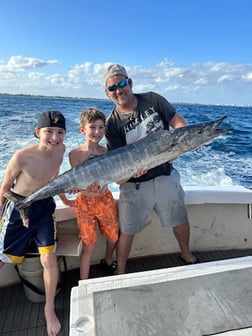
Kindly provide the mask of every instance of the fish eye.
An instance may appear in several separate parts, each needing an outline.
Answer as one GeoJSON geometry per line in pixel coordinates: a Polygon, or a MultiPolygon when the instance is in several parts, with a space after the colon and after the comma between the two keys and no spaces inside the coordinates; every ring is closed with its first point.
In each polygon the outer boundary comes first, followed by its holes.
{"type": "Polygon", "coordinates": [[[202,134],[203,133],[203,129],[201,127],[198,131],[198,134],[202,134]]]}

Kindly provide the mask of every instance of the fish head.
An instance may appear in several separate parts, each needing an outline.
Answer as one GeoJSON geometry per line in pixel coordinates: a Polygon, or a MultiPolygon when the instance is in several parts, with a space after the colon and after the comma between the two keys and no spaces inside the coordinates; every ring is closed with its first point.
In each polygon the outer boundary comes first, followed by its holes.
{"type": "Polygon", "coordinates": [[[231,131],[231,129],[222,129],[217,127],[223,122],[226,116],[221,117],[221,118],[211,121],[195,124],[189,125],[179,128],[174,131],[176,131],[175,140],[179,147],[186,151],[189,150],[193,150],[199,147],[217,137],[231,131]]]}

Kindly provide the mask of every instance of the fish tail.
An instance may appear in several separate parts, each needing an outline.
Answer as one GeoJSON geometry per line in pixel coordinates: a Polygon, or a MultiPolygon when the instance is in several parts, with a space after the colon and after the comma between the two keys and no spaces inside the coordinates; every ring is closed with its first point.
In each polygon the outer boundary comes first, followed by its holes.
{"type": "Polygon", "coordinates": [[[24,207],[24,200],[27,198],[24,196],[22,196],[12,191],[7,191],[9,192],[5,192],[4,195],[5,198],[10,200],[14,202],[15,207],[20,213],[21,218],[25,219],[29,217],[29,207],[25,205],[24,207]]]}
{"type": "Polygon", "coordinates": [[[21,205],[23,200],[27,197],[23,196],[22,196],[12,191],[7,191],[9,192],[5,192],[4,195],[5,198],[10,200],[14,202],[15,204],[15,206],[19,204],[21,205]]]}

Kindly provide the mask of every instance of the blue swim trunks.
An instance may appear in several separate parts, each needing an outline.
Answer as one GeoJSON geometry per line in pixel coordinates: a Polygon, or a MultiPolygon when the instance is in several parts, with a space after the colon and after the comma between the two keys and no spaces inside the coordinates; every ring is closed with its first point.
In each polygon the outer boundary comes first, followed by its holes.
{"type": "Polygon", "coordinates": [[[13,201],[6,199],[1,210],[0,219],[0,260],[5,263],[21,263],[30,246],[31,242],[35,244],[40,254],[47,254],[55,252],[56,242],[56,222],[54,216],[55,206],[54,198],[50,197],[45,199],[37,201],[31,204],[29,211],[29,226],[27,229],[23,224],[19,212],[15,209],[13,201]]]}

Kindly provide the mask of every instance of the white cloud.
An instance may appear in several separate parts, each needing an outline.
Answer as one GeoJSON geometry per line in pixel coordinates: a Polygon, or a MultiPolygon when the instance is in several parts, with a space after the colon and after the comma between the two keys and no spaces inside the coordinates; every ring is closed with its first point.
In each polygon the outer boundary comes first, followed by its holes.
{"type": "Polygon", "coordinates": [[[2,63],[4,65],[0,65],[0,71],[4,70],[5,71],[23,71],[35,68],[38,68],[43,67],[49,65],[54,65],[58,63],[58,61],[56,60],[47,60],[49,61],[42,60],[35,58],[19,56],[12,56],[6,64],[2,63]]]}
{"type": "Polygon", "coordinates": [[[28,78],[34,81],[37,81],[42,79],[46,76],[42,73],[38,72],[31,72],[27,74],[28,78]]]}
{"type": "MultiPolygon", "coordinates": [[[[252,84],[252,64],[236,64],[225,62],[209,62],[179,66],[167,59],[165,59],[150,67],[146,67],[141,65],[130,66],[123,64],[127,69],[129,75],[133,80],[133,87],[135,92],[141,92],[150,90],[155,91],[166,96],[171,101],[181,101],[220,104],[248,104],[252,105],[252,98],[251,94],[252,84]]],[[[46,60],[35,58],[19,56],[12,56],[8,61],[0,60],[0,92],[15,93],[53,95],[87,97],[102,98],[106,98],[104,91],[103,75],[104,71],[111,63],[95,64],[89,61],[70,66],[68,70],[59,71],[59,60],[46,60]],[[43,68],[45,72],[33,70],[43,68]]]]}
{"type": "Polygon", "coordinates": [[[66,77],[60,74],[56,73],[52,75],[47,77],[48,80],[51,84],[56,85],[64,86],[66,83],[66,77]]]}
{"type": "Polygon", "coordinates": [[[245,74],[242,76],[242,80],[243,79],[246,81],[252,81],[252,72],[250,72],[245,74]]]}
{"type": "Polygon", "coordinates": [[[206,85],[208,82],[207,78],[200,78],[194,81],[196,82],[193,82],[197,85],[206,85]]]}
{"type": "Polygon", "coordinates": [[[217,79],[217,82],[222,82],[229,81],[234,79],[232,75],[225,75],[221,76],[221,77],[217,79]]]}

